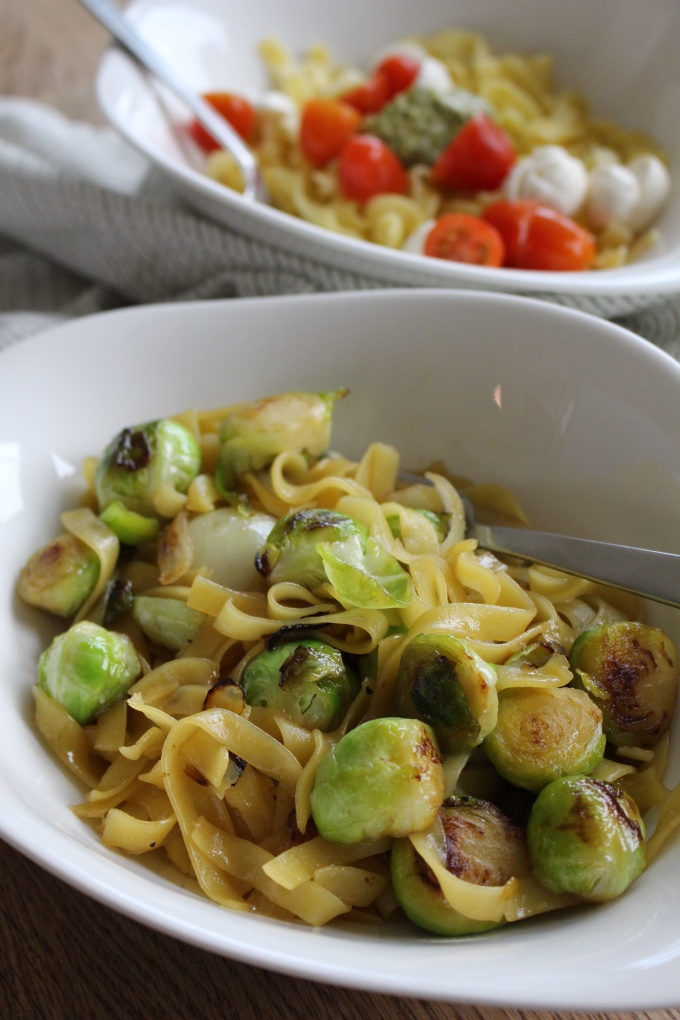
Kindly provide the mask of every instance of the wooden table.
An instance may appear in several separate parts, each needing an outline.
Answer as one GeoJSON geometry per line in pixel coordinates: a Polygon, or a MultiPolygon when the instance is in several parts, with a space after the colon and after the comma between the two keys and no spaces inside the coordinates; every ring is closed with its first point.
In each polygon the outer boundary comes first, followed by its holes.
{"type": "MultiPolygon", "coordinates": [[[[58,880],[0,842],[0,1016],[6,1020],[81,1020],[201,1020],[205,1018],[325,1018],[411,1020],[505,1020],[547,1020],[574,1015],[456,1006],[339,989],[275,974],[208,954],[147,929],[99,905],[58,880]]],[[[0,0],[0,92],[40,99],[70,116],[101,123],[92,88],[93,75],[108,36],[74,0],[0,0]]],[[[644,1020],[680,1020],[680,1010],[606,1015],[644,1020]]]]}

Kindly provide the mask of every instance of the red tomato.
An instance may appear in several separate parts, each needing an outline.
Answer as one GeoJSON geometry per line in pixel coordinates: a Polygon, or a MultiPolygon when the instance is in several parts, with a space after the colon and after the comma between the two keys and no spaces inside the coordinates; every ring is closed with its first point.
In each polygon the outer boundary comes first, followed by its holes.
{"type": "Polygon", "coordinates": [[[429,256],[459,262],[498,267],[504,263],[505,247],[500,233],[490,224],[477,217],[462,213],[452,213],[440,217],[425,238],[424,253],[429,256]]]}
{"type": "Polygon", "coordinates": [[[347,92],[340,97],[342,101],[350,105],[364,115],[378,112],[391,98],[390,83],[387,75],[379,71],[375,71],[363,84],[347,92]]]}
{"type": "Polygon", "coordinates": [[[381,139],[368,135],[356,135],[347,142],[340,153],[338,169],[339,188],[342,195],[346,198],[360,202],[364,202],[376,195],[384,193],[405,193],[408,185],[408,176],[399,159],[381,139]]]}
{"type": "Polygon", "coordinates": [[[462,190],[471,192],[482,190],[491,191],[498,188],[515,162],[517,157],[513,145],[508,135],[484,113],[478,113],[468,121],[438,158],[431,170],[431,180],[441,188],[462,190]]]}
{"type": "Polygon", "coordinates": [[[420,64],[416,59],[404,54],[395,54],[385,58],[377,67],[377,73],[385,76],[388,84],[390,99],[409,88],[417,78],[420,68],[420,64]]]}
{"type": "Polygon", "coordinates": [[[343,102],[321,99],[312,99],[305,104],[302,112],[300,128],[300,144],[303,155],[316,166],[322,166],[338,155],[347,141],[355,132],[361,120],[361,115],[357,110],[343,102]]]}
{"type": "Polygon", "coordinates": [[[505,242],[506,252],[506,266],[515,268],[554,271],[578,271],[587,269],[592,264],[596,251],[595,242],[592,235],[570,218],[554,209],[533,200],[502,200],[487,206],[482,218],[497,229],[505,242]]]}
{"type": "MultiPolygon", "coordinates": [[[[228,121],[238,134],[246,141],[251,137],[255,126],[257,115],[255,109],[249,101],[242,97],[231,93],[208,93],[203,96],[224,119],[228,121]]],[[[188,127],[189,134],[207,154],[221,147],[204,127],[198,121],[192,120],[188,127]]]]}

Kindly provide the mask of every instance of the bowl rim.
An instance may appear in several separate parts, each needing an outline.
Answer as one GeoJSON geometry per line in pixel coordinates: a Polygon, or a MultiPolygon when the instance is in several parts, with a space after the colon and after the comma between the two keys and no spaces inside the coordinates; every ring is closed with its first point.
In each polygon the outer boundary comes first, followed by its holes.
{"type": "MultiPolygon", "coordinates": [[[[202,904],[196,917],[181,912],[186,893],[166,881],[158,888],[146,877],[143,883],[144,897],[139,897],[139,875],[120,867],[113,852],[91,873],[94,849],[79,842],[28,806],[13,790],[4,772],[0,772],[0,788],[6,807],[0,814],[0,835],[36,863],[94,899],[146,925],[204,949],[294,976],[388,994],[428,996],[414,973],[407,970],[376,979],[367,972],[350,974],[346,965],[340,967],[324,956],[311,966],[299,953],[291,954],[286,945],[285,933],[290,931],[290,925],[259,918],[256,923],[267,926],[257,931],[284,934],[280,947],[268,939],[255,946],[256,935],[243,945],[229,930],[229,911],[191,895],[191,901],[202,904]]],[[[62,323],[0,353],[0,359],[39,362],[40,351],[54,344],[70,344],[72,335],[82,338],[105,323],[120,323],[120,329],[130,329],[135,323],[143,336],[145,321],[156,316],[173,317],[179,310],[190,317],[198,313],[228,316],[235,308],[270,309],[283,305],[295,308],[352,303],[367,305],[385,301],[460,304],[518,309],[544,317],[570,321],[592,332],[595,342],[617,339],[631,353],[643,354],[657,363],[657,370],[672,367],[680,388],[680,364],[664,352],[625,328],[578,311],[512,295],[448,291],[384,289],[376,291],[302,295],[207,302],[150,305],[119,309],[62,323]]],[[[670,1004],[662,990],[633,1002],[603,983],[598,994],[582,995],[575,982],[571,1000],[554,1001],[515,989],[510,993],[491,982],[481,992],[436,989],[437,997],[452,1001],[505,1006],[509,1003],[534,1008],[612,1009],[661,1008],[670,1004]]],[[[413,944],[431,947],[432,941],[441,946],[442,940],[424,939],[413,944]]],[[[676,946],[674,960],[680,953],[680,947],[676,946]]]]}

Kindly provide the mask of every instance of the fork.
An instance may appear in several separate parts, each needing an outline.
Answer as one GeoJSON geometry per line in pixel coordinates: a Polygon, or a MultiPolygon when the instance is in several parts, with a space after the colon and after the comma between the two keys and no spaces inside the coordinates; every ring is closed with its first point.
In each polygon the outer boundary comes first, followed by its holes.
{"type": "Polygon", "coordinates": [[[177,73],[146,41],[124,16],[112,0],[81,0],[82,5],[102,24],[108,29],[122,47],[143,67],[168,88],[188,107],[199,122],[216,140],[225,149],[234,157],[242,173],[244,184],[243,197],[248,200],[267,200],[266,190],[254,155],[230,124],[224,119],[199,95],[188,86],[177,73]]]}

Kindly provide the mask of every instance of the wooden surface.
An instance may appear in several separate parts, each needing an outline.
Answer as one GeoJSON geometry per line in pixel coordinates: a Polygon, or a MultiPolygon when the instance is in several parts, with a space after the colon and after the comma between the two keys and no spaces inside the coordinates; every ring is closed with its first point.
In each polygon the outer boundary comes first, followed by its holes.
{"type": "MultiPolygon", "coordinates": [[[[285,977],[211,955],[144,928],[81,895],[0,842],[0,1017],[6,1020],[81,1020],[190,1020],[206,1018],[282,1018],[416,1020],[550,1020],[574,1014],[530,1013],[448,1005],[350,991],[285,977]]],[[[108,36],[74,0],[0,0],[0,93],[29,96],[51,104],[70,116],[101,123],[92,87],[95,70],[108,36]]],[[[607,1015],[645,1020],[680,1020],[680,1010],[607,1015]]]]}

